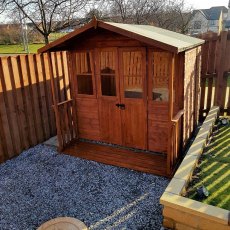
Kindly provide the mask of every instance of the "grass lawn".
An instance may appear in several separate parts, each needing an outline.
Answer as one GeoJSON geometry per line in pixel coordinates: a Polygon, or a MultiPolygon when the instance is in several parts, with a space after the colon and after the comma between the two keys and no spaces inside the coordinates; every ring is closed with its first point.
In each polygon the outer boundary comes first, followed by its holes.
{"type": "MultiPolygon", "coordinates": [[[[23,46],[20,44],[17,44],[13,45],[0,45],[0,54],[16,54],[27,53],[23,50],[23,46]]],[[[37,50],[43,46],[44,46],[43,42],[42,44],[29,44],[29,53],[37,53],[37,50]]],[[[51,33],[49,37],[49,41],[51,42],[67,34],[65,33],[51,33]]]]}
{"type": "Polygon", "coordinates": [[[49,36],[49,42],[51,42],[58,39],[58,38],[62,37],[68,33],[56,32],[58,33],[51,33],[49,36]]]}
{"type": "MultiPolygon", "coordinates": [[[[0,54],[10,54],[25,53],[24,49],[23,51],[23,46],[20,44],[16,44],[14,45],[0,45],[0,54]]],[[[37,53],[37,50],[43,46],[45,45],[43,44],[29,44],[29,52],[32,53],[37,53]]]]}
{"type": "Polygon", "coordinates": [[[230,210],[230,124],[225,126],[221,125],[219,127],[219,132],[214,133],[211,140],[210,144],[205,148],[203,153],[200,159],[198,167],[194,171],[193,179],[190,183],[188,187],[188,192],[187,197],[198,201],[225,209],[230,210]],[[201,200],[197,195],[197,188],[203,185],[207,188],[209,192],[209,196],[201,200]]]}

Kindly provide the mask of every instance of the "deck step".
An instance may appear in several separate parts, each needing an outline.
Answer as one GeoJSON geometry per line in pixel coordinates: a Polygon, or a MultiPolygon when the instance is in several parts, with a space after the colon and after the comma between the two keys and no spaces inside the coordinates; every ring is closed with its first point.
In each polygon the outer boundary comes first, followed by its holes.
{"type": "Polygon", "coordinates": [[[84,142],[75,142],[70,145],[64,149],[63,153],[77,157],[102,163],[115,166],[124,167],[130,169],[139,171],[163,176],[167,176],[166,172],[167,160],[166,155],[155,154],[147,152],[139,151],[141,152],[135,151],[136,152],[126,149],[120,148],[116,148],[112,146],[101,145],[92,143],[84,142]]]}

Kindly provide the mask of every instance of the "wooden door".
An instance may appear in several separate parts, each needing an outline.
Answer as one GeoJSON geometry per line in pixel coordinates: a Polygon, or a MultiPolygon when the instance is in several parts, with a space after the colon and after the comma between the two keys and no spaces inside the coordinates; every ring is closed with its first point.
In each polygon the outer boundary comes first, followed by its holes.
{"type": "Polygon", "coordinates": [[[119,50],[120,78],[120,85],[121,105],[124,105],[121,108],[122,127],[123,139],[123,145],[136,148],[143,149],[147,149],[147,125],[146,94],[146,53],[144,48],[127,48],[119,50]]]}
{"type": "Polygon", "coordinates": [[[122,145],[121,119],[121,112],[118,106],[116,106],[120,103],[119,82],[119,77],[117,69],[118,69],[117,62],[117,48],[107,48],[105,49],[98,49],[96,53],[97,53],[96,69],[97,73],[97,81],[99,106],[100,128],[100,132],[102,141],[122,145]]]}

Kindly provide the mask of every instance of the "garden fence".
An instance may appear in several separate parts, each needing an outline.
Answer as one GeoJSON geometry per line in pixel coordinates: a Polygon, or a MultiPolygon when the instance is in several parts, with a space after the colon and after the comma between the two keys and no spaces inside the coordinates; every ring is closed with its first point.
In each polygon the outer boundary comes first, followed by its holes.
{"type": "Polygon", "coordinates": [[[220,35],[210,32],[200,35],[199,37],[207,41],[205,43],[202,47],[202,58],[201,81],[201,90],[200,113],[200,120],[203,120],[212,106],[216,105],[220,106],[220,110],[221,114],[230,115],[230,96],[229,92],[230,88],[230,31],[223,31],[220,35]]]}
{"type": "Polygon", "coordinates": [[[56,128],[54,112],[52,107],[53,103],[52,99],[51,80],[51,70],[54,77],[54,81],[55,87],[59,90],[56,90],[58,101],[63,101],[68,99],[67,97],[69,89],[69,85],[66,85],[66,80],[69,76],[68,71],[67,52],[57,52],[50,55],[46,54],[35,54],[15,56],[3,57],[0,58],[0,162],[7,160],[22,152],[23,150],[43,142],[56,134],[56,128]],[[51,61],[48,60],[49,57],[51,61]]]}

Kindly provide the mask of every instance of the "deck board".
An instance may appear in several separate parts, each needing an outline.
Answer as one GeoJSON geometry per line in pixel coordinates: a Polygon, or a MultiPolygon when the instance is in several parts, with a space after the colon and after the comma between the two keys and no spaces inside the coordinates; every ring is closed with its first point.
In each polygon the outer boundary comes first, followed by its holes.
{"type": "Polygon", "coordinates": [[[167,156],[163,155],[140,151],[140,152],[133,151],[121,148],[85,142],[75,142],[70,145],[63,150],[63,153],[73,156],[106,164],[116,166],[123,167],[143,172],[164,176],[166,176],[166,157],[167,156]]]}

